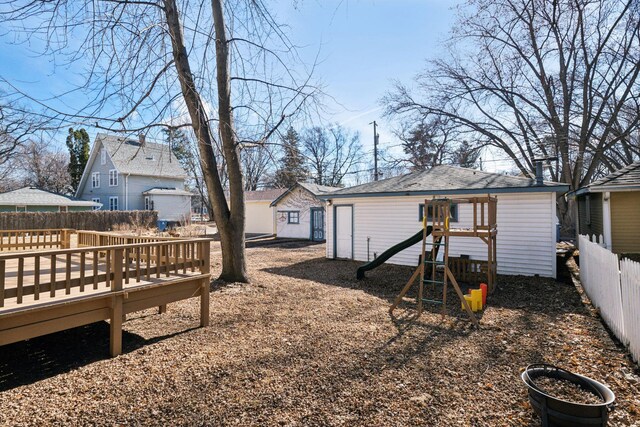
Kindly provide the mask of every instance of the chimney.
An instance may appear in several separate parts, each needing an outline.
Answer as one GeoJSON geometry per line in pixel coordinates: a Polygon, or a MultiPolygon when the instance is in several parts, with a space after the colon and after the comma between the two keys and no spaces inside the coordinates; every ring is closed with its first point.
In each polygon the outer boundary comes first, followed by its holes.
{"type": "Polygon", "coordinates": [[[139,136],[139,142],[142,147],[146,146],[145,145],[146,140],[146,136],[142,133],[140,133],[139,136]]]}
{"type": "Polygon", "coordinates": [[[536,186],[542,186],[544,185],[543,180],[543,159],[537,159],[539,160],[535,160],[536,172],[536,186]]]}

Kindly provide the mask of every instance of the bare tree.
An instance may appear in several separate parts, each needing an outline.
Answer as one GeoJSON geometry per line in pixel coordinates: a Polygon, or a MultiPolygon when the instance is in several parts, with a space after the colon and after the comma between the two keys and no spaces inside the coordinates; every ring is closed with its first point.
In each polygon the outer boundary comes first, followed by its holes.
{"type": "Polygon", "coordinates": [[[47,141],[41,140],[36,141],[30,140],[22,146],[19,152],[15,154],[16,158],[15,181],[24,186],[31,186],[48,191],[63,194],[71,193],[72,188],[72,180],[68,170],[68,166],[69,162],[67,154],[61,151],[50,150],[50,145],[47,141]]]}
{"type": "Polygon", "coordinates": [[[87,93],[87,104],[71,116],[49,104],[45,112],[63,121],[70,118],[90,123],[99,128],[132,133],[149,132],[172,125],[174,117],[181,113],[193,128],[204,180],[221,239],[222,257],[221,280],[247,282],[244,242],[245,225],[242,171],[240,149],[244,144],[265,144],[287,117],[299,111],[317,92],[308,85],[310,72],[296,72],[290,65],[299,62],[294,47],[261,0],[214,0],[84,1],[10,0],[0,6],[0,19],[24,40],[36,36],[46,39],[47,53],[56,55],[58,61],[86,66],[85,82],[70,94],[87,93]],[[228,180],[228,199],[215,152],[215,145],[220,147],[228,180]]]}
{"type": "Polygon", "coordinates": [[[314,127],[304,131],[301,138],[302,151],[310,171],[310,176],[316,184],[331,186],[342,186],[344,178],[356,170],[363,162],[364,155],[358,133],[352,133],[337,123],[326,128],[320,127],[314,127]]]}
{"type": "Polygon", "coordinates": [[[269,180],[270,172],[274,164],[274,160],[271,151],[271,146],[265,145],[258,145],[254,146],[245,146],[241,154],[245,183],[244,188],[248,191],[255,191],[262,187],[269,185],[269,180]]]}
{"type": "MultiPolygon", "coordinates": [[[[566,183],[575,189],[589,182],[602,165],[614,167],[630,159],[626,152],[622,157],[612,153],[627,150],[637,153],[632,136],[638,129],[640,117],[624,111],[638,111],[639,95],[638,76],[640,69],[640,5],[634,0],[478,0],[469,2],[461,11],[451,39],[448,58],[431,61],[429,67],[417,77],[417,94],[398,82],[385,99],[388,114],[419,117],[425,120],[430,117],[441,117],[451,121],[463,132],[471,133],[482,144],[487,144],[505,152],[522,173],[529,174],[535,170],[534,159],[558,156],[558,162],[547,161],[552,179],[566,183]]],[[[562,197],[559,201],[559,214],[566,228],[572,225],[571,211],[562,197]]]]}

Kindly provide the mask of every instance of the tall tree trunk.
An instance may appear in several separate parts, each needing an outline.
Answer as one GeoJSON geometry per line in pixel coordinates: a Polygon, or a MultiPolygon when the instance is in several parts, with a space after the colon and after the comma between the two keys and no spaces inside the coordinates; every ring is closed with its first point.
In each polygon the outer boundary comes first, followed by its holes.
{"type": "Polygon", "coordinates": [[[218,105],[221,139],[229,178],[230,196],[228,205],[220,178],[213,148],[213,138],[205,108],[195,85],[182,32],[179,15],[175,0],[165,0],[165,11],[169,32],[171,36],[174,60],[183,95],[197,140],[204,177],[221,239],[222,259],[223,268],[219,279],[227,281],[247,282],[244,240],[244,202],[242,186],[242,175],[237,147],[233,130],[227,42],[224,27],[223,2],[212,0],[212,6],[216,36],[216,54],[218,105]]]}

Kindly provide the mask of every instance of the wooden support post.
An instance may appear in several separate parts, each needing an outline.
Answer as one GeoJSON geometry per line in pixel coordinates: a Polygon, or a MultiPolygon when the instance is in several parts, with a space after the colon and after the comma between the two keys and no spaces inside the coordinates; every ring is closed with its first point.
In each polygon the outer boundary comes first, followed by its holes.
{"type": "Polygon", "coordinates": [[[122,295],[114,295],[110,312],[110,353],[111,357],[119,356],[122,352],[122,334],[123,312],[123,299],[122,295]]]}
{"type": "Polygon", "coordinates": [[[159,314],[165,314],[167,311],[167,304],[163,304],[158,307],[159,309],[159,314]]]}
{"type": "Polygon", "coordinates": [[[474,325],[479,329],[479,324],[477,320],[475,315],[469,306],[455,278],[451,273],[449,269],[445,265],[445,275],[448,275],[455,290],[466,311],[474,325]]]}
{"type": "MultiPolygon", "coordinates": [[[[207,278],[203,279],[203,283],[201,289],[201,326],[204,327],[209,325],[210,319],[209,321],[210,314],[209,310],[210,286],[210,276],[207,276],[207,278]]],[[[199,242],[200,247],[199,254],[201,255],[202,263],[200,270],[202,274],[210,275],[210,248],[211,242],[207,241],[199,242]]]]}
{"type": "Polygon", "coordinates": [[[411,287],[415,281],[421,274],[421,270],[423,269],[423,265],[420,265],[414,272],[409,280],[394,301],[392,305],[389,310],[391,314],[395,308],[399,305],[402,299],[411,287]]]}
{"type": "Polygon", "coordinates": [[[122,248],[111,250],[113,278],[111,289],[112,292],[116,293],[113,298],[110,316],[110,352],[112,357],[122,354],[122,338],[123,308],[123,296],[119,293],[123,287],[123,258],[124,252],[122,248]]]}

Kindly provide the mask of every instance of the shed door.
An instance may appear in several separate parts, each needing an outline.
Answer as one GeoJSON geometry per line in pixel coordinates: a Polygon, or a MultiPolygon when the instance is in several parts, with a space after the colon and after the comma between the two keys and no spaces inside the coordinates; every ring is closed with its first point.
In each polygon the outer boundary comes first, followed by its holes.
{"type": "Polygon", "coordinates": [[[336,236],[336,258],[353,259],[353,225],[352,221],[353,217],[352,212],[352,206],[336,206],[336,228],[335,232],[336,236]]]}
{"type": "Polygon", "coordinates": [[[324,208],[311,208],[311,236],[313,241],[321,241],[325,240],[324,231],[324,208]]]}

